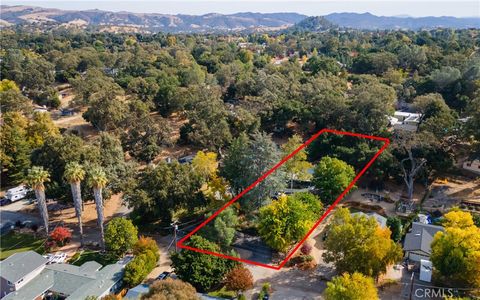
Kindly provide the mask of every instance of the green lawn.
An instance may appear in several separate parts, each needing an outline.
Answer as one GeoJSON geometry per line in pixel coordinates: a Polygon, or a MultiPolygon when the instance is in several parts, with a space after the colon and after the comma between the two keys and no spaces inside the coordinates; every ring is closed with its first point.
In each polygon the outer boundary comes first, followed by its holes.
{"type": "Polygon", "coordinates": [[[0,261],[10,256],[15,253],[20,252],[31,250],[35,251],[41,254],[45,253],[44,252],[44,239],[40,238],[36,238],[30,234],[23,234],[11,232],[7,234],[0,237],[0,261]]]}
{"type": "Polygon", "coordinates": [[[115,263],[117,259],[113,259],[109,256],[101,253],[97,251],[86,250],[82,252],[77,252],[68,262],[74,265],[79,266],[88,261],[95,261],[104,266],[110,264],[115,263]]]}

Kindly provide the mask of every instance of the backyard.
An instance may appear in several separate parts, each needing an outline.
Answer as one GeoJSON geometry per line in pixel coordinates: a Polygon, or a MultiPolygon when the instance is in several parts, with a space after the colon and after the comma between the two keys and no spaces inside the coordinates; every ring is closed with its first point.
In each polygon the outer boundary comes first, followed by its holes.
{"type": "Polygon", "coordinates": [[[69,263],[74,264],[72,265],[80,266],[89,261],[95,261],[103,266],[114,263],[116,259],[109,256],[98,251],[85,250],[83,251],[77,252],[69,261],[69,263]]]}
{"type": "Polygon", "coordinates": [[[37,238],[33,235],[29,234],[17,233],[11,232],[1,237],[0,254],[0,260],[5,259],[15,253],[20,252],[32,250],[42,254],[44,253],[44,249],[43,245],[45,240],[42,238],[37,238]]]}

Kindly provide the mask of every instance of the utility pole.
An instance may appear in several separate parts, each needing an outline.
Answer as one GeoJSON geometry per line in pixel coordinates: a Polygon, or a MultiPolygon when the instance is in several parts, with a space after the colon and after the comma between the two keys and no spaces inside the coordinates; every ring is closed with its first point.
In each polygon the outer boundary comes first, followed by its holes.
{"type": "Polygon", "coordinates": [[[172,225],[170,226],[173,226],[174,232],[174,241],[173,239],[175,246],[175,252],[177,252],[178,251],[177,246],[177,238],[178,224],[175,222],[174,222],[170,224],[172,225]]]}
{"type": "Polygon", "coordinates": [[[411,281],[410,293],[409,300],[410,300],[414,299],[412,297],[413,293],[414,281],[414,273],[416,272],[412,272],[411,281]]]}

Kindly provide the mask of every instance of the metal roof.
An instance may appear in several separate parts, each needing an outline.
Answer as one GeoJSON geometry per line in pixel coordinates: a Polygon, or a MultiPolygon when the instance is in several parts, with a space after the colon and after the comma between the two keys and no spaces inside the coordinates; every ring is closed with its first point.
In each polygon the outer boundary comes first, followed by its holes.
{"type": "Polygon", "coordinates": [[[47,259],[37,253],[33,251],[28,251],[24,252],[16,253],[10,256],[6,259],[0,262],[0,277],[4,278],[4,279],[14,283],[23,278],[27,275],[36,270],[47,263],[47,259]]]}
{"type": "Polygon", "coordinates": [[[431,253],[431,243],[435,234],[440,231],[444,231],[444,228],[440,226],[425,224],[417,222],[413,222],[411,231],[406,235],[404,243],[404,250],[407,251],[421,250],[422,251],[429,254],[431,253]]]}

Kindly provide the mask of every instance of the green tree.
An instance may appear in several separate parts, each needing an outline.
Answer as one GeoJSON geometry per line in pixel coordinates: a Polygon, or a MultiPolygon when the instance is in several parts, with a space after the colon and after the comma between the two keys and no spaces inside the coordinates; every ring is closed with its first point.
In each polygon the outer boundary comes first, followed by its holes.
{"type": "Polygon", "coordinates": [[[332,158],[328,156],[324,156],[319,162],[315,168],[313,181],[317,189],[319,189],[321,199],[326,203],[330,204],[334,202],[353,180],[355,176],[355,172],[352,166],[336,158],[332,158]]]}
{"type": "Polygon", "coordinates": [[[129,262],[125,268],[125,274],[123,280],[129,287],[133,287],[141,283],[145,278],[153,269],[156,265],[157,260],[154,252],[149,251],[145,251],[145,252],[135,256],[131,262],[129,262]]]}
{"type": "Polygon", "coordinates": [[[180,280],[176,280],[169,278],[165,280],[157,280],[151,285],[148,293],[142,296],[141,300],[158,300],[165,299],[188,300],[198,300],[200,299],[194,287],[188,283],[184,282],[180,280]]]}
{"type": "Polygon", "coordinates": [[[7,112],[2,115],[3,119],[2,129],[0,132],[0,140],[2,141],[0,147],[0,159],[2,163],[2,167],[6,172],[8,181],[15,184],[19,183],[23,181],[27,170],[30,166],[30,158],[31,146],[27,141],[27,133],[28,119],[18,112],[7,112]]]}
{"type": "Polygon", "coordinates": [[[218,90],[201,86],[196,86],[187,90],[184,96],[188,99],[186,105],[187,111],[187,115],[189,122],[181,128],[181,138],[186,141],[190,142],[211,150],[217,150],[221,148],[231,140],[231,134],[227,120],[227,112],[222,101],[218,90]]]}
{"type": "Polygon", "coordinates": [[[123,120],[121,125],[124,130],[123,134],[121,136],[123,147],[132,156],[146,162],[151,162],[161,151],[161,146],[170,144],[169,133],[170,135],[171,129],[166,120],[160,117],[154,120],[151,115],[147,104],[137,100],[129,102],[129,112],[123,120]]]}
{"type": "Polygon", "coordinates": [[[45,188],[44,183],[50,181],[50,176],[48,172],[41,167],[35,166],[28,170],[28,173],[26,179],[27,184],[34,189],[38,207],[43,223],[47,236],[49,232],[49,223],[48,225],[49,220],[45,194],[45,188]]]}
{"type": "Polygon", "coordinates": [[[332,58],[324,56],[312,56],[312,57],[308,59],[305,65],[303,66],[304,70],[310,71],[313,75],[314,75],[322,71],[326,73],[330,73],[331,74],[336,75],[341,71],[341,67],[340,66],[334,58],[332,58]]]}
{"type": "Polygon", "coordinates": [[[324,293],[326,300],[372,300],[379,299],[377,291],[373,279],[364,275],[360,273],[355,272],[352,274],[344,273],[343,275],[334,277],[331,281],[327,283],[327,287],[324,293]]]}
{"type": "Polygon", "coordinates": [[[388,227],[391,231],[391,236],[392,240],[399,243],[402,237],[402,225],[401,220],[397,217],[388,217],[387,220],[387,225],[388,227]]]}
{"type": "Polygon", "coordinates": [[[223,211],[207,224],[201,232],[202,236],[203,236],[209,240],[223,246],[229,246],[233,241],[236,231],[236,227],[239,223],[238,218],[234,209],[230,207],[223,211]]]}
{"type": "MultiPolygon", "coordinates": [[[[133,253],[135,256],[133,260],[126,266],[125,271],[124,281],[128,286],[132,287],[137,285],[141,283],[150,272],[156,267],[159,257],[159,249],[157,243],[151,238],[141,236],[138,240],[133,247],[133,253]]],[[[129,224],[128,227],[132,227],[129,224]]],[[[132,228],[129,229],[131,232],[132,228]]]]}
{"type": "Polygon", "coordinates": [[[360,83],[353,86],[351,91],[352,97],[352,103],[350,107],[350,122],[351,130],[355,131],[361,128],[363,133],[377,134],[385,131],[388,124],[387,114],[393,113],[397,97],[394,89],[386,84],[379,83],[377,79],[373,79],[369,77],[364,77],[360,83]]]}
{"type": "Polygon", "coordinates": [[[400,246],[390,239],[391,233],[389,229],[381,229],[374,218],[368,218],[364,216],[351,216],[349,210],[345,208],[338,208],[334,215],[325,244],[326,252],[322,255],[326,263],[333,263],[339,272],[359,272],[365,275],[377,278],[381,274],[386,272],[387,266],[400,260],[402,256],[402,251],[400,246]]]}
{"type": "Polygon", "coordinates": [[[104,206],[102,192],[108,181],[107,177],[103,169],[99,167],[93,167],[88,171],[87,183],[93,190],[96,207],[97,215],[97,223],[100,230],[100,236],[101,248],[105,249],[104,219],[104,214],[103,210],[104,206]]]}
{"type": "MultiPolygon", "coordinates": [[[[221,175],[225,177],[229,182],[235,194],[239,193],[253,183],[280,161],[280,151],[269,135],[265,133],[254,133],[249,141],[246,135],[242,135],[235,139],[226,154],[221,171],[221,175]]],[[[276,192],[280,191],[285,185],[284,174],[277,171],[268,176],[242,197],[240,203],[243,209],[252,210],[259,208],[264,202],[276,192]]]]}
{"type": "Polygon", "coordinates": [[[120,127],[122,122],[127,115],[128,108],[125,102],[118,98],[119,94],[114,90],[110,90],[105,87],[105,89],[98,92],[90,97],[91,99],[89,108],[83,114],[84,119],[92,124],[97,129],[101,131],[106,131],[116,129],[120,127]]]}
{"type": "Polygon", "coordinates": [[[420,126],[419,125],[420,130],[432,133],[439,139],[453,135],[454,126],[456,125],[456,118],[452,110],[448,106],[440,94],[427,94],[415,98],[413,104],[418,111],[423,114],[420,126]]]}
{"type": "Polygon", "coordinates": [[[144,78],[138,77],[131,80],[128,84],[127,88],[129,92],[136,95],[140,99],[144,102],[149,102],[153,100],[159,90],[159,86],[156,82],[155,78],[151,77],[144,78]]]}
{"type": "Polygon", "coordinates": [[[0,83],[0,110],[4,113],[14,111],[22,111],[29,112],[31,109],[31,104],[28,98],[23,96],[15,82],[7,79],[3,79],[0,83]]]}
{"type": "Polygon", "coordinates": [[[156,166],[148,167],[145,171],[140,173],[135,181],[135,185],[125,193],[124,199],[133,207],[135,212],[145,220],[156,220],[160,219],[165,222],[169,222],[177,210],[182,209],[193,210],[194,208],[205,204],[201,190],[202,180],[198,174],[194,172],[190,164],[179,164],[177,161],[170,164],[162,161],[156,166]]]}
{"type": "MultiPolygon", "coordinates": [[[[300,180],[308,180],[312,178],[312,176],[308,171],[313,167],[312,164],[307,161],[307,153],[305,147],[288,160],[284,164],[284,168],[290,181],[291,187],[293,189],[293,182],[295,179],[300,180]]],[[[286,157],[294,151],[303,144],[300,136],[294,134],[282,147],[283,156],[286,157]]]]}
{"type": "MultiPolygon", "coordinates": [[[[203,292],[220,283],[228,272],[238,265],[238,263],[234,261],[221,258],[214,256],[193,251],[183,251],[171,254],[172,266],[180,279],[188,282],[193,285],[196,289],[203,292]]],[[[213,252],[220,252],[219,246],[197,235],[193,235],[187,242],[188,246],[213,252]]]]}
{"type": "Polygon", "coordinates": [[[80,235],[81,241],[81,245],[84,245],[83,229],[82,218],[82,211],[83,209],[82,204],[81,187],[81,183],[85,178],[86,173],[82,165],[75,162],[71,162],[66,165],[65,170],[64,177],[66,181],[70,184],[71,188],[72,196],[74,203],[75,212],[77,217],[80,235]]]}
{"type": "Polygon", "coordinates": [[[108,224],[105,231],[105,245],[107,250],[118,258],[122,256],[133,249],[138,240],[138,230],[133,224],[131,220],[124,218],[118,217],[112,219],[108,224]]]}
{"type": "Polygon", "coordinates": [[[279,251],[287,251],[289,246],[303,238],[311,228],[318,217],[313,211],[308,204],[295,197],[288,197],[282,194],[279,199],[266,206],[260,208],[259,216],[258,231],[263,240],[272,248],[279,251]]]}
{"type": "Polygon", "coordinates": [[[97,99],[98,99],[98,94],[101,94],[103,90],[108,91],[114,95],[118,95],[122,93],[121,87],[114,82],[113,78],[108,77],[100,70],[95,68],[93,69],[88,69],[84,77],[79,75],[69,81],[73,88],[75,93],[74,101],[78,104],[83,105],[89,104],[97,99]]]}

